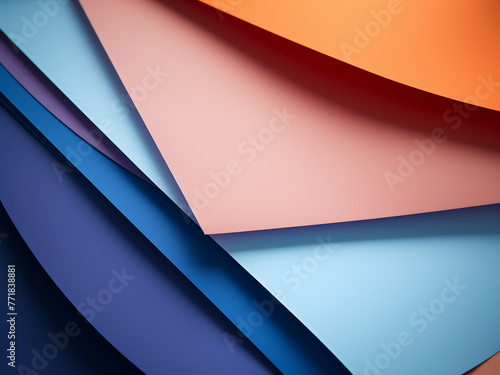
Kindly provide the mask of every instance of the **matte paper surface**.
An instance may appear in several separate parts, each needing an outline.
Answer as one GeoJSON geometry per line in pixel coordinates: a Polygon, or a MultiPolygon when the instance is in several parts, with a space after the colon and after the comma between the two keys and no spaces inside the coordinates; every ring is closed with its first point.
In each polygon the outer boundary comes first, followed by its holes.
{"type": "MultiPolygon", "coordinates": [[[[179,210],[162,192],[134,176],[93,150],[87,154],[76,168],[171,261],[203,293],[236,325],[248,317],[260,317],[259,322],[248,334],[248,338],[284,373],[301,373],[322,374],[327,370],[346,375],[347,370],[308,330],[276,301],[228,255],[208,237],[193,223],[186,224],[179,210]],[[262,303],[272,310],[265,320],[260,309],[262,303]]],[[[13,108],[28,126],[56,152],[70,158],[68,151],[82,141],[48,112],[19,85],[4,69],[0,67],[0,80],[2,91],[7,98],[9,106],[15,105],[19,108],[13,108]]],[[[234,348],[241,340],[236,330],[220,337],[224,345],[234,348]]],[[[56,181],[60,168],[52,176],[56,181]]],[[[65,173],[71,173],[59,165],[65,173]]]]}
{"type": "MultiPolygon", "coordinates": [[[[64,1],[46,2],[35,0],[1,0],[0,5],[0,28],[42,71],[69,99],[133,161],[146,176],[180,206],[187,206],[162,158],[125,90],[97,39],[77,1],[64,1]]],[[[137,89],[148,93],[141,82],[151,76],[147,67],[142,67],[137,78],[137,89]]]]}
{"type": "Polygon", "coordinates": [[[87,118],[74,105],[51,81],[47,79],[40,70],[19,51],[5,35],[0,30],[0,62],[20,83],[32,95],[64,124],[68,124],[74,132],[87,142],[107,156],[128,170],[147,181],[149,180],[114,144],[87,118]]]}
{"type": "Polygon", "coordinates": [[[295,0],[244,0],[222,1],[200,0],[219,9],[218,14],[223,21],[227,19],[221,11],[226,12],[264,29],[327,55],[400,83],[449,98],[493,109],[500,110],[500,92],[480,100],[478,91],[474,92],[477,78],[482,75],[489,75],[496,90],[500,87],[500,52],[496,45],[500,27],[495,17],[499,10],[498,1],[443,0],[439,1],[385,0],[357,1],[333,0],[326,1],[318,0],[309,1],[295,0]]]}
{"type": "Polygon", "coordinates": [[[406,87],[346,65],[234,19],[220,22],[211,8],[192,1],[112,1],[83,0],[82,4],[109,56],[130,94],[134,91],[137,73],[145,66],[161,66],[169,72],[168,83],[160,86],[144,100],[135,102],[139,111],[203,230],[208,234],[256,230],[378,218],[473,206],[500,202],[500,113],[476,108],[471,112],[461,104],[406,87]],[[454,112],[458,109],[465,112],[464,117],[454,112]]]}

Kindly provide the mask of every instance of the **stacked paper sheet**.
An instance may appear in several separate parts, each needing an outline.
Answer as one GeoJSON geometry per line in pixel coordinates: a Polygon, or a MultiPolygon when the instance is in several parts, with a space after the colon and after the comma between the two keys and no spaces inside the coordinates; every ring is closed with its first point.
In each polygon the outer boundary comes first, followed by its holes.
{"type": "MultiPolygon", "coordinates": [[[[479,365],[500,350],[500,272],[500,200],[499,55],[491,47],[496,25],[491,19],[492,5],[463,2],[439,4],[415,4],[409,1],[355,3],[228,1],[222,2],[127,0],[66,2],[51,0],[1,3],[0,83],[2,128],[0,201],[26,245],[63,295],[105,339],[110,362],[149,374],[178,373],[392,374],[459,375],[479,365]]],[[[78,360],[60,365],[48,348],[37,353],[18,346],[18,371],[71,372],[78,360]]],[[[496,373],[498,355],[470,373],[476,375],[496,373]]]]}

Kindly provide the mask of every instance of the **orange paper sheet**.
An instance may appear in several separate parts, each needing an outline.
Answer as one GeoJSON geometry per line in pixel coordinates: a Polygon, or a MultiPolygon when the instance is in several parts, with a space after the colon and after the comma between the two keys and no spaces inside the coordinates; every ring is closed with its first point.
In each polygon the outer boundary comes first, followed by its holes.
{"type": "Polygon", "coordinates": [[[500,110],[500,94],[479,101],[472,95],[478,76],[492,74],[498,90],[500,86],[500,50],[497,46],[500,27],[497,17],[500,10],[500,2],[493,0],[485,1],[451,0],[429,1],[393,0],[350,1],[342,0],[200,0],[205,3],[273,33],[337,59],[403,84],[456,100],[465,101],[491,109],[500,110]]]}
{"type": "MultiPolygon", "coordinates": [[[[82,5],[202,228],[208,234],[267,229],[377,218],[496,203],[500,202],[500,113],[455,102],[401,85],[340,62],[228,16],[222,22],[213,8],[194,1],[116,0],[111,1],[83,0],[82,5]]],[[[467,92],[487,100],[497,95],[487,69],[468,84],[467,92]]]]}
{"type": "Polygon", "coordinates": [[[500,353],[498,353],[492,357],[472,370],[466,373],[465,375],[489,375],[500,374],[500,353]]]}

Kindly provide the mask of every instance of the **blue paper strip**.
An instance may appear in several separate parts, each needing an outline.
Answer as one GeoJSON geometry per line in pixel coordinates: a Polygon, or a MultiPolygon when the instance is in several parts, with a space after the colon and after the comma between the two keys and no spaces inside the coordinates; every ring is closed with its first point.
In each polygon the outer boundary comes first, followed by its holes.
{"type": "MultiPolygon", "coordinates": [[[[79,158],[75,159],[75,151],[82,147],[82,141],[48,112],[17,83],[2,67],[0,77],[2,91],[9,102],[19,110],[25,118],[41,132],[40,136],[45,137],[70,160],[74,160],[79,171],[117,208],[237,326],[244,322],[252,329],[247,332],[250,340],[285,374],[349,374],[343,365],[294,317],[284,308],[222,249],[208,237],[194,224],[186,225],[177,207],[157,189],[148,185],[91,149],[79,158]],[[267,318],[260,312],[268,306],[273,311],[267,318]]],[[[63,172],[59,177],[64,178],[63,172]]]]}

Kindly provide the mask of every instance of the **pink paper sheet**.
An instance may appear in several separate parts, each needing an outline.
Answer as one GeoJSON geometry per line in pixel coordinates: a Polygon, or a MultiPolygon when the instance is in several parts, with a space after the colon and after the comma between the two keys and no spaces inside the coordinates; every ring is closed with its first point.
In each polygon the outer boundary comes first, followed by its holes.
{"type": "MultiPolygon", "coordinates": [[[[473,107],[418,91],[376,76],[307,49],[228,16],[221,22],[214,9],[193,1],[82,0],[82,5],[202,228],[207,234],[267,229],[395,216],[500,202],[500,113],[473,107]]],[[[484,72],[470,92],[482,96],[499,94],[488,82],[488,72],[484,72]]]]}

